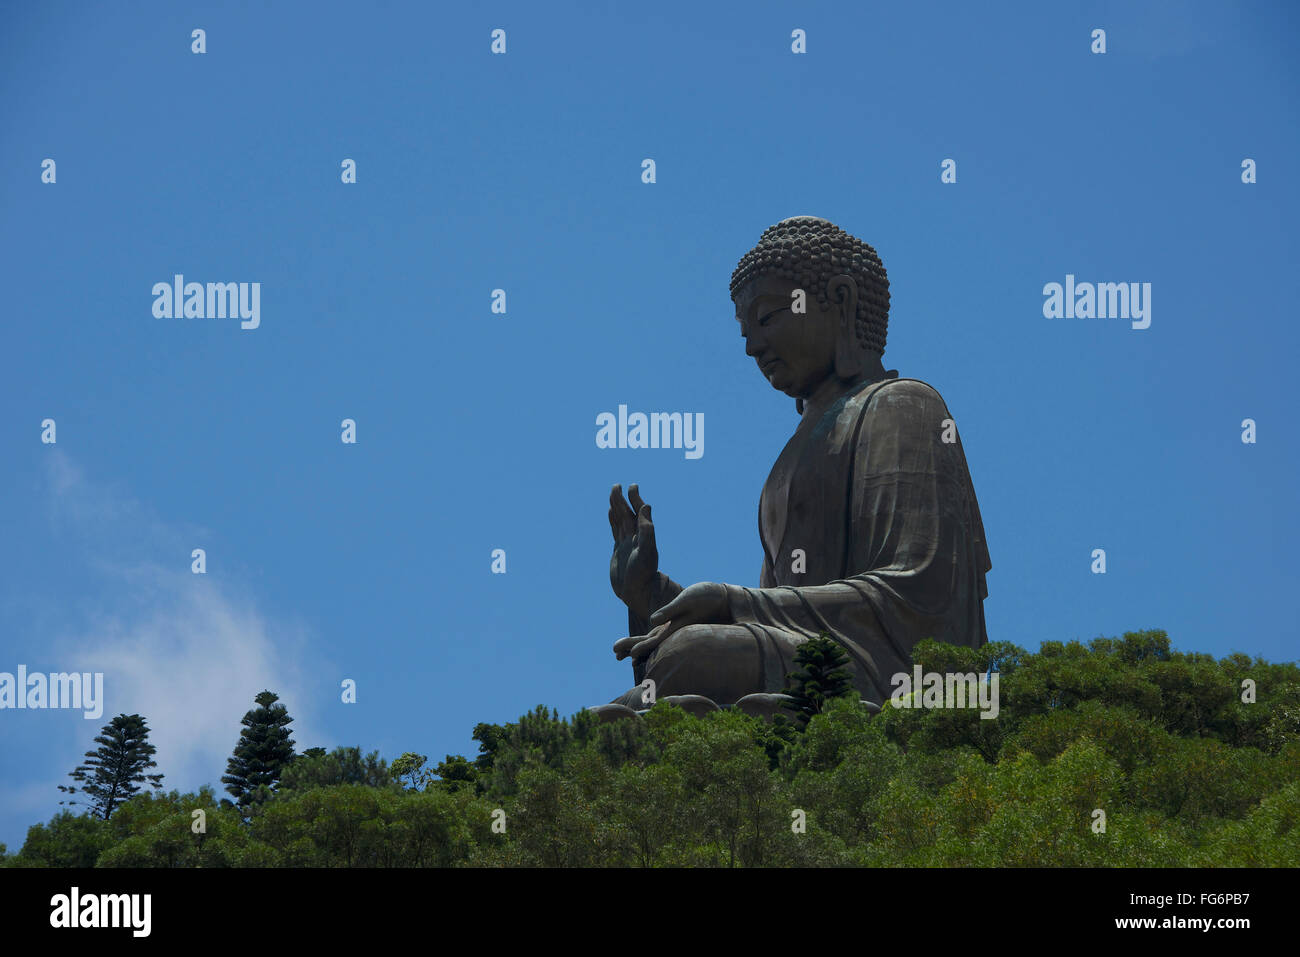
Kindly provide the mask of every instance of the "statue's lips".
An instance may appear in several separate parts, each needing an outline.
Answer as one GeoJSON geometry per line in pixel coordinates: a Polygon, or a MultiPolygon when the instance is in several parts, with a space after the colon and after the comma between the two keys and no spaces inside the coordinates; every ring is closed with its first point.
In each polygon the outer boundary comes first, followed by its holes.
{"type": "Polygon", "coordinates": [[[770,375],[775,366],[779,364],[780,360],[774,358],[760,364],[760,370],[765,376],[770,375]]]}

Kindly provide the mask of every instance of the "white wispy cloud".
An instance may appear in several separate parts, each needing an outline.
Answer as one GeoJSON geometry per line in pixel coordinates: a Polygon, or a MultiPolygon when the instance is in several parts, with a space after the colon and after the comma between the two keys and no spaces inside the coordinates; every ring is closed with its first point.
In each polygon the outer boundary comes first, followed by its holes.
{"type": "Polygon", "coordinates": [[[66,619],[63,634],[51,637],[58,661],[69,670],[104,672],[104,714],[94,730],[118,713],[139,713],[147,719],[165,787],[189,790],[207,782],[221,792],[220,778],[239,735],[241,718],[263,688],[276,692],[295,720],[291,727],[300,748],[321,739],[313,717],[310,634],[301,624],[272,617],[245,589],[225,576],[191,574],[188,561],[193,542],[207,540],[201,529],[162,520],[145,505],[102,484],[94,483],[63,453],[50,458],[49,484],[52,530],[68,554],[78,553],[95,573],[93,594],[73,596],[76,618],[66,619]]]}

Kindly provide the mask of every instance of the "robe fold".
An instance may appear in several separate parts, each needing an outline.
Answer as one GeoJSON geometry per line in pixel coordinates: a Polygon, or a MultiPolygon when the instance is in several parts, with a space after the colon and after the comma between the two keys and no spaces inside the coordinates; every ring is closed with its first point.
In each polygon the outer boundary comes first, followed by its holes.
{"type": "Polygon", "coordinates": [[[798,643],[825,631],[848,652],[857,687],[864,698],[881,704],[891,695],[893,674],[910,671],[912,645],[924,638],[977,647],[987,642],[982,600],[987,596],[986,573],[992,568],[978,506],[960,439],[943,424],[951,417],[940,394],[920,380],[892,378],[864,384],[835,402],[821,417],[806,417],[779,457],[763,489],[759,507],[759,530],[765,554],[759,589],[728,586],[734,622],[750,631],[759,648],[759,682],[765,691],[781,691],[798,643]]]}

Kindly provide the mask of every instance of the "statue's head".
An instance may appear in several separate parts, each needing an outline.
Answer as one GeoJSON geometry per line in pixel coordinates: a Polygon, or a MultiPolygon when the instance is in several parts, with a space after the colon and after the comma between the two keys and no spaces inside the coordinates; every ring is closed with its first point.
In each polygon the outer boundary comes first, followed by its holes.
{"type": "Polygon", "coordinates": [[[764,231],[757,245],[742,257],[732,276],[730,289],[748,354],[753,356],[773,387],[802,401],[831,375],[848,381],[867,373],[884,374],[879,360],[884,353],[889,303],[888,279],[874,248],[819,217],[801,216],[784,220],[764,231]]]}

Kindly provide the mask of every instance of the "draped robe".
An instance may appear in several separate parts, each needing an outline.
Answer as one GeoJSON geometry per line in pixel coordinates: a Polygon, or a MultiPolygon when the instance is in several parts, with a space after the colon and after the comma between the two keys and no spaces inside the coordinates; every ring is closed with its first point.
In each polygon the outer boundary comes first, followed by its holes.
{"type": "Polygon", "coordinates": [[[889,378],[856,386],[819,416],[806,416],[778,458],[764,486],[759,505],[759,530],[765,555],[758,589],[729,586],[733,622],[752,633],[760,655],[756,690],[780,691],[794,666],[793,653],[804,640],[826,631],[848,653],[855,682],[863,698],[881,704],[891,694],[893,674],[910,671],[912,645],[924,638],[977,647],[988,641],[983,611],[990,560],[977,501],[960,441],[952,427],[944,442],[948,408],[934,389],[920,380],[889,378]]]}

